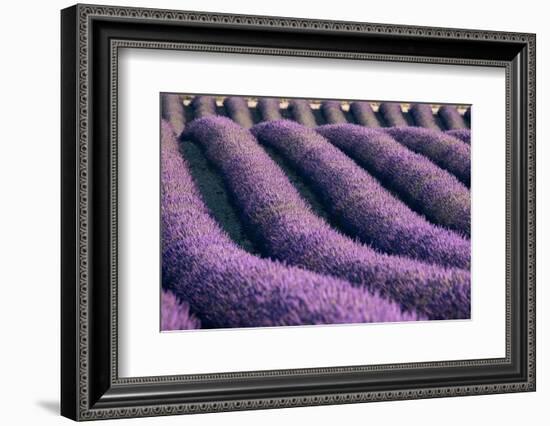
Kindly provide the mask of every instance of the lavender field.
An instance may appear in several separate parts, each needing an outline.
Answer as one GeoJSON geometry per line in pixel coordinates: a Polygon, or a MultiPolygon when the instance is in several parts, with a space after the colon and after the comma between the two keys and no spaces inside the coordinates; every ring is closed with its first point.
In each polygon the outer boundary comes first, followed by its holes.
{"type": "Polygon", "coordinates": [[[345,101],[161,94],[161,233],[162,263],[161,330],[178,330],[466,319],[470,318],[470,108],[463,106],[345,101]]]}

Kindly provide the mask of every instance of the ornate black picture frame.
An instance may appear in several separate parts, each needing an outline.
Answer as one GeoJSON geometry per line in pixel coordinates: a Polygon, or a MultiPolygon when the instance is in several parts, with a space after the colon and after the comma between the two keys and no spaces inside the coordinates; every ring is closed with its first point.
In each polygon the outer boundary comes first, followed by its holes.
{"type": "Polygon", "coordinates": [[[517,33],[254,16],[87,5],[76,5],[61,12],[62,86],[61,188],[62,192],[61,377],[61,414],[75,420],[84,420],[255,409],[529,391],[535,391],[535,34],[517,33]],[[478,64],[506,69],[506,197],[506,354],[505,358],[422,363],[352,366],[178,376],[119,378],[117,363],[117,84],[117,51],[122,47],[227,52],[463,65],[478,64]]]}

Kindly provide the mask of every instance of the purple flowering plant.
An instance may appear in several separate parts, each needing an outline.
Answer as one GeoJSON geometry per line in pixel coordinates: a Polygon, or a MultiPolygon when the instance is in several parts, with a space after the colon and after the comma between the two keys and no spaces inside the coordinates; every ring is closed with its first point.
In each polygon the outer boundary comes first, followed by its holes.
{"type": "Polygon", "coordinates": [[[276,98],[258,98],[255,103],[245,96],[223,97],[223,108],[213,96],[195,96],[188,106],[179,95],[161,94],[161,217],[162,261],[161,330],[185,330],[236,327],[253,327],[460,319],[470,318],[470,133],[468,122],[455,107],[434,109],[428,104],[413,104],[405,114],[400,103],[384,102],[376,113],[369,102],[352,101],[347,115],[338,101],[321,101],[318,112],[307,99],[291,99],[287,104],[276,98]],[[252,245],[239,245],[236,234],[225,232],[223,218],[214,215],[202,198],[208,178],[195,168],[200,163],[219,179],[215,190],[224,192],[221,208],[230,208],[252,245]],[[205,157],[198,164],[194,158],[189,155],[205,157]]]}

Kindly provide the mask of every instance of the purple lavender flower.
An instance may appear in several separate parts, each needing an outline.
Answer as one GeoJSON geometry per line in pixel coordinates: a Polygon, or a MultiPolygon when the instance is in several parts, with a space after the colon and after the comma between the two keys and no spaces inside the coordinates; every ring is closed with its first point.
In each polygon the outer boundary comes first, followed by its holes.
{"type": "Polygon", "coordinates": [[[303,99],[293,99],[289,101],[288,108],[292,114],[295,121],[305,126],[310,127],[314,127],[317,125],[315,117],[310,106],[309,102],[303,99]]]}
{"type": "Polygon", "coordinates": [[[225,99],[224,104],[226,111],[231,119],[240,125],[245,128],[249,128],[253,126],[253,121],[252,116],[245,98],[237,96],[233,96],[225,99]]]}
{"type": "Polygon", "coordinates": [[[329,100],[322,102],[321,107],[322,112],[327,123],[334,124],[347,123],[347,120],[343,111],[342,110],[340,102],[332,100],[329,100]]]}
{"type": "Polygon", "coordinates": [[[386,253],[407,256],[424,261],[442,265],[469,268],[470,264],[470,241],[455,233],[432,224],[410,209],[381,186],[377,180],[315,131],[290,121],[258,123],[251,131],[261,143],[271,147],[280,153],[307,180],[322,199],[331,213],[348,233],[358,237],[362,242],[370,244],[386,253]]]}
{"type": "Polygon", "coordinates": [[[172,292],[161,290],[161,331],[178,330],[183,330],[200,329],[200,321],[192,315],[190,313],[188,304],[184,302],[180,303],[172,292]]]}
{"type": "Polygon", "coordinates": [[[195,118],[200,118],[217,114],[216,109],[216,99],[212,96],[195,96],[191,103],[192,108],[193,106],[194,114],[195,118]]]}
{"type": "Polygon", "coordinates": [[[371,106],[368,102],[357,101],[352,103],[350,107],[350,111],[352,112],[354,118],[358,124],[368,127],[376,128],[381,127],[381,125],[376,115],[371,106]]]}
{"type": "Polygon", "coordinates": [[[465,143],[469,145],[471,144],[471,133],[470,129],[464,128],[464,129],[447,130],[445,133],[460,140],[465,143]]]}
{"type": "Polygon", "coordinates": [[[162,118],[168,120],[173,127],[177,135],[181,134],[185,125],[185,115],[183,103],[179,95],[173,94],[161,94],[161,114],[162,118]]]}
{"type": "Polygon", "coordinates": [[[269,121],[278,120],[282,118],[280,111],[280,104],[278,99],[272,98],[260,98],[257,104],[257,108],[260,112],[263,121],[269,121]]]}
{"type": "Polygon", "coordinates": [[[418,103],[419,104],[414,104],[410,107],[409,112],[413,118],[417,126],[436,130],[440,130],[440,129],[436,122],[430,105],[426,104],[418,103]]]}
{"type": "Polygon", "coordinates": [[[448,130],[457,129],[467,128],[463,118],[455,106],[446,105],[439,107],[438,114],[448,130]]]}
{"type": "Polygon", "coordinates": [[[403,114],[400,103],[389,102],[385,102],[379,105],[379,111],[382,116],[386,122],[390,127],[398,127],[409,126],[403,114]]]}
{"type": "Polygon", "coordinates": [[[455,138],[442,132],[435,131],[428,129],[413,127],[407,127],[403,128],[395,128],[385,129],[388,133],[399,142],[411,150],[425,156],[431,160],[436,164],[452,173],[469,188],[470,186],[470,146],[455,138]]]}
{"type": "MultiPolygon", "coordinates": [[[[404,311],[415,312],[433,319],[470,318],[470,275],[468,271],[454,268],[448,269],[402,257],[385,255],[337,232],[323,220],[314,214],[279,167],[267,154],[248,131],[223,117],[209,117],[200,120],[196,120],[187,127],[184,137],[194,140],[204,146],[206,156],[218,167],[234,200],[241,212],[243,221],[253,233],[253,237],[265,255],[306,269],[341,278],[398,302],[404,311]]],[[[294,126],[299,126],[290,122],[273,122],[277,128],[288,123],[294,126]]],[[[288,139],[288,146],[294,146],[293,141],[288,139]]]]}
{"type": "MultiPolygon", "coordinates": [[[[200,317],[203,328],[279,326],[289,325],[405,321],[420,319],[415,313],[401,313],[400,306],[362,288],[352,287],[349,282],[288,266],[266,259],[261,259],[238,248],[220,228],[210,215],[191,176],[186,163],[179,151],[173,128],[163,120],[161,131],[161,201],[162,267],[163,287],[174,292],[176,296],[188,302],[192,310],[200,317]]],[[[194,130],[204,128],[204,123],[220,121],[233,128],[239,129],[251,137],[249,133],[225,117],[208,117],[192,121],[194,130]]]]}
{"type": "Polygon", "coordinates": [[[329,125],[318,127],[317,131],[330,142],[364,167],[384,184],[394,191],[415,210],[423,214],[434,223],[459,231],[470,236],[470,194],[468,189],[451,174],[440,168],[423,156],[415,153],[404,147],[383,131],[378,129],[371,129],[351,124],[344,125],[329,125]]]}

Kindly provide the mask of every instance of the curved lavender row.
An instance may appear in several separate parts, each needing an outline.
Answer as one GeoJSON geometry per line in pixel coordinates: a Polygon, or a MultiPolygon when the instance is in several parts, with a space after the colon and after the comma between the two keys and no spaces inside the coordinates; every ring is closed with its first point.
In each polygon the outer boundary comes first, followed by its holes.
{"type": "Polygon", "coordinates": [[[164,119],[168,120],[174,129],[177,135],[181,134],[185,126],[185,115],[183,103],[179,95],[173,94],[161,94],[161,115],[164,119]]]}
{"type": "Polygon", "coordinates": [[[381,125],[372,108],[370,104],[367,102],[356,101],[358,102],[353,102],[350,106],[350,110],[352,113],[354,118],[358,124],[368,127],[376,128],[381,127],[381,125]]]}
{"type": "Polygon", "coordinates": [[[342,111],[340,102],[332,100],[322,102],[321,107],[322,112],[325,119],[327,123],[334,124],[347,123],[347,120],[343,111],[342,111]]]}
{"type": "Polygon", "coordinates": [[[398,141],[411,150],[425,156],[442,168],[447,170],[453,174],[469,188],[470,186],[470,146],[458,139],[445,133],[417,127],[408,127],[404,128],[393,128],[385,129],[385,131],[398,141]]]}
{"type": "Polygon", "coordinates": [[[282,119],[280,111],[280,107],[279,100],[275,98],[259,98],[257,105],[257,109],[260,111],[263,121],[272,121],[282,119]]]}
{"type": "Polygon", "coordinates": [[[388,125],[388,126],[392,127],[397,126],[395,127],[409,126],[403,114],[400,103],[389,102],[385,102],[379,105],[379,111],[382,116],[388,125]]]}
{"type": "Polygon", "coordinates": [[[410,107],[409,112],[412,116],[414,120],[416,125],[420,127],[429,128],[436,130],[440,130],[440,129],[436,122],[430,105],[426,104],[415,104],[410,107]]]}
{"type": "Polygon", "coordinates": [[[425,157],[411,151],[396,141],[385,132],[378,129],[373,129],[351,124],[343,125],[327,125],[318,127],[317,132],[350,157],[364,167],[383,183],[399,194],[404,200],[416,210],[426,215],[432,222],[461,232],[470,236],[470,194],[467,188],[451,174],[437,166],[425,157]]]}
{"type": "MultiPolygon", "coordinates": [[[[201,319],[203,327],[245,327],[314,324],[403,321],[420,319],[415,313],[402,313],[399,305],[371,293],[365,289],[352,287],[349,282],[304,270],[254,256],[238,248],[221,230],[211,217],[189,172],[185,161],[180,154],[175,136],[169,124],[164,122],[162,126],[161,156],[162,166],[161,171],[162,263],[163,285],[187,302],[201,319]]],[[[219,120],[230,121],[223,117],[212,117],[195,120],[219,120]]]]}
{"type": "Polygon", "coordinates": [[[456,138],[469,145],[471,144],[471,133],[470,129],[464,128],[466,129],[461,129],[449,130],[445,131],[445,133],[456,138]]]}
{"type": "Polygon", "coordinates": [[[470,300],[470,272],[458,269],[447,269],[406,258],[382,254],[339,233],[314,214],[282,171],[259,145],[249,132],[222,117],[211,117],[195,121],[187,127],[185,135],[203,145],[207,156],[220,170],[235,201],[239,205],[244,222],[255,233],[254,238],[266,254],[277,259],[324,274],[342,278],[397,301],[405,311],[415,311],[432,319],[469,318],[470,300]]]}
{"type": "Polygon", "coordinates": [[[230,117],[237,123],[243,127],[248,128],[252,127],[254,124],[251,113],[248,106],[247,102],[244,97],[234,96],[233,97],[229,97],[224,100],[224,106],[229,117],[230,117]]]}
{"type": "Polygon", "coordinates": [[[309,104],[310,103],[303,99],[291,99],[289,103],[288,107],[292,114],[295,121],[305,126],[309,127],[313,127],[317,126],[316,120],[314,115],[309,104]]]}
{"type": "Polygon", "coordinates": [[[216,109],[216,101],[214,97],[210,96],[195,96],[191,102],[191,105],[194,111],[194,118],[200,118],[217,114],[216,109]]]}
{"type": "Polygon", "coordinates": [[[461,129],[467,127],[465,123],[463,118],[455,106],[446,105],[439,107],[438,114],[442,120],[448,130],[461,129]]]}
{"type": "Polygon", "coordinates": [[[470,245],[469,241],[450,231],[436,226],[408,208],[404,203],[397,199],[381,186],[377,180],[315,131],[290,121],[278,121],[261,123],[253,127],[252,132],[260,142],[276,150],[287,159],[312,186],[322,199],[333,216],[339,221],[346,231],[363,241],[387,253],[411,257],[423,261],[453,267],[470,268],[470,245]]]}
{"type": "Polygon", "coordinates": [[[192,315],[190,313],[188,304],[184,302],[180,303],[172,292],[163,290],[161,292],[161,331],[176,330],[181,330],[200,329],[200,321],[192,315]]]}

